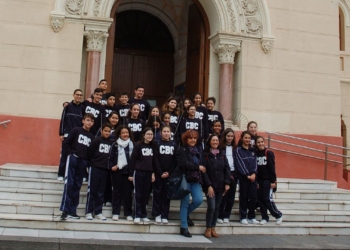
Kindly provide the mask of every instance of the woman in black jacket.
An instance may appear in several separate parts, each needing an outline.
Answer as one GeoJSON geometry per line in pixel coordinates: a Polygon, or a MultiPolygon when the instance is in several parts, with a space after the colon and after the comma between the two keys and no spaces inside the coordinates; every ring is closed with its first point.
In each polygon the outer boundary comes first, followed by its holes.
{"type": "Polygon", "coordinates": [[[215,230],[220,205],[223,195],[229,190],[230,178],[230,171],[228,162],[225,156],[221,150],[219,150],[219,139],[217,135],[210,135],[208,139],[203,157],[203,164],[206,169],[206,172],[202,174],[204,184],[203,188],[207,196],[207,200],[206,227],[205,237],[209,238],[212,237],[219,237],[215,230]]]}
{"type": "Polygon", "coordinates": [[[201,176],[201,172],[205,173],[206,169],[202,164],[201,150],[201,146],[196,146],[198,138],[198,132],[191,129],[182,134],[182,142],[183,146],[178,149],[176,153],[176,158],[178,166],[183,172],[185,175],[192,198],[191,204],[189,194],[181,199],[180,211],[181,225],[180,234],[186,237],[193,237],[188,230],[188,226],[193,226],[194,224],[189,216],[196,208],[200,206],[203,200],[201,184],[202,180],[201,176]]]}

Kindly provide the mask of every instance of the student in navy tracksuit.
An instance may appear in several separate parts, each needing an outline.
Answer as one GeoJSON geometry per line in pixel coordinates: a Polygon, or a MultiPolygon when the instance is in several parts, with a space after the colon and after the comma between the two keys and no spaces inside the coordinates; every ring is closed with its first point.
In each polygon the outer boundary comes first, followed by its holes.
{"type": "Polygon", "coordinates": [[[171,126],[166,125],[161,128],[161,140],[157,141],[154,141],[153,145],[155,181],[153,183],[153,196],[152,215],[154,216],[157,223],[161,223],[167,224],[168,220],[170,205],[170,201],[167,196],[167,191],[166,187],[168,179],[175,167],[176,163],[176,152],[177,146],[175,142],[171,138],[171,126]]]}
{"type": "Polygon", "coordinates": [[[79,198],[80,190],[82,185],[83,179],[86,173],[86,168],[88,167],[87,152],[92,140],[95,138],[89,131],[92,126],[94,122],[94,118],[92,114],[86,114],[83,118],[83,127],[78,127],[74,128],[65,140],[63,145],[68,155],[67,159],[67,163],[65,177],[65,182],[62,200],[61,204],[60,209],[63,212],[60,218],[62,220],[66,220],[67,218],[80,219],[80,217],[75,213],[79,203],[79,198]]]}
{"type": "MultiPolygon", "coordinates": [[[[196,109],[195,105],[190,105],[188,106],[187,111],[187,115],[183,117],[181,123],[179,127],[178,136],[181,137],[183,133],[190,129],[193,130],[197,131],[199,136],[197,140],[197,145],[199,145],[203,148],[203,124],[201,119],[195,118],[196,113],[196,109]]],[[[178,141],[180,141],[180,138],[178,138],[178,141]]]]}
{"type": "Polygon", "coordinates": [[[255,147],[255,140],[257,136],[257,123],[254,121],[250,121],[247,125],[247,130],[251,135],[251,141],[250,143],[252,147],[255,147]]]}
{"type": "Polygon", "coordinates": [[[245,225],[250,224],[260,224],[255,218],[255,210],[257,198],[257,185],[256,181],[257,167],[256,155],[255,150],[250,147],[251,136],[248,131],[244,131],[241,135],[241,139],[239,145],[236,150],[236,156],[234,164],[237,169],[240,188],[239,206],[240,214],[240,218],[241,224],[245,225]]]}
{"type": "Polygon", "coordinates": [[[275,157],[273,152],[265,147],[264,142],[264,138],[261,136],[257,136],[255,143],[257,150],[257,155],[258,173],[257,177],[259,186],[258,187],[258,197],[262,219],[259,224],[264,225],[269,221],[269,217],[267,211],[268,209],[272,216],[276,218],[276,224],[282,224],[282,214],[277,208],[275,204],[272,196],[274,187],[276,189],[277,179],[275,169],[275,157]]]}
{"type": "Polygon", "coordinates": [[[223,196],[222,203],[221,201],[218,217],[218,223],[229,223],[229,221],[232,210],[234,203],[237,184],[237,172],[234,164],[235,158],[235,153],[236,147],[234,131],[230,128],[227,128],[223,133],[220,143],[220,145],[228,161],[230,169],[230,188],[227,193],[223,196]]]}
{"type": "Polygon", "coordinates": [[[104,104],[106,115],[106,117],[107,119],[110,114],[110,113],[116,111],[115,102],[115,100],[116,98],[114,93],[111,92],[106,94],[106,102],[107,102],[105,106],[104,104]]]}
{"type": "Polygon", "coordinates": [[[140,142],[135,144],[131,157],[129,166],[130,166],[129,180],[133,180],[135,189],[135,216],[134,223],[138,225],[141,221],[146,222],[150,221],[147,217],[146,205],[147,205],[150,195],[151,183],[154,182],[153,163],[153,147],[152,143],[153,139],[153,133],[151,128],[147,127],[142,131],[142,136],[143,140],[140,142]]]}
{"type": "Polygon", "coordinates": [[[121,93],[119,98],[120,104],[116,105],[116,110],[119,115],[120,121],[119,125],[126,125],[126,120],[128,113],[130,109],[130,105],[128,102],[129,100],[128,93],[124,92],[122,93],[121,93]]]}
{"type": "Polygon", "coordinates": [[[61,154],[58,172],[58,180],[63,181],[65,173],[67,157],[67,153],[63,149],[63,143],[73,128],[82,126],[83,108],[84,108],[81,104],[83,93],[81,89],[75,89],[73,95],[74,100],[70,103],[64,107],[62,114],[61,119],[59,130],[59,134],[62,144],[61,154]]]}
{"type": "Polygon", "coordinates": [[[103,123],[105,122],[106,116],[105,110],[104,106],[100,103],[103,93],[103,90],[99,88],[94,89],[93,97],[94,97],[91,103],[87,100],[86,99],[83,103],[84,107],[83,115],[87,114],[88,113],[93,114],[94,118],[95,118],[94,122],[94,126],[91,128],[90,132],[95,136],[96,136],[103,123]]]}
{"type": "Polygon", "coordinates": [[[130,170],[129,166],[130,162],[130,158],[132,154],[134,146],[133,139],[133,135],[129,127],[124,125],[120,125],[116,131],[116,137],[117,139],[112,145],[108,161],[108,167],[110,171],[112,179],[113,192],[112,203],[112,220],[118,221],[122,204],[123,205],[124,213],[125,218],[129,221],[133,221],[132,214],[132,196],[133,186],[132,179],[129,179],[129,174],[130,170]]]}
{"type": "Polygon", "coordinates": [[[131,98],[130,98],[129,102],[130,104],[137,103],[139,104],[140,110],[140,118],[146,121],[150,112],[150,105],[148,101],[144,99],[143,100],[144,92],[144,87],[141,85],[139,85],[135,87],[135,97],[131,98]]]}
{"type": "Polygon", "coordinates": [[[102,125],[101,137],[98,137],[93,140],[88,150],[89,166],[88,190],[87,194],[86,211],[86,220],[93,220],[93,214],[95,214],[98,219],[102,220],[106,220],[106,217],[102,213],[102,209],[104,201],[104,197],[107,179],[108,177],[108,163],[107,163],[112,142],[109,138],[111,131],[112,127],[109,123],[102,125]]]}
{"type": "Polygon", "coordinates": [[[196,111],[195,118],[197,118],[201,120],[202,122],[203,131],[202,136],[201,134],[203,140],[204,140],[205,142],[209,135],[208,118],[208,113],[206,107],[202,106],[202,95],[198,92],[194,94],[192,100],[194,104],[196,107],[196,111]]]}
{"type": "Polygon", "coordinates": [[[142,138],[142,132],[145,127],[145,123],[143,119],[139,117],[140,113],[140,108],[139,104],[135,103],[133,103],[130,107],[129,114],[128,112],[128,116],[126,119],[126,123],[133,133],[134,138],[134,142],[139,142],[142,138]]]}
{"type": "Polygon", "coordinates": [[[219,111],[215,110],[214,109],[216,103],[216,99],[213,97],[209,97],[206,101],[206,106],[208,114],[208,121],[209,133],[212,133],[212,123],[216,120],[220,121],[221,125],[221,130],[220,134],[222,134],[223,133],[225,128],[224,125],[224,120],[222,115],[219,111]]]}
{"type": "Polygon", "coordinates": [[[170,115],[169,124],[166,124],[171,126],[172,132],[173,134],[176,130],[176,129],[179,119],[180,113],[180,109],[178,106],[177,100],[175,97],[171,96],[172,97],[169,97],[166,103],[165,102],[162,108],[162,122],[164,113],[169,112],[170,115]]]}

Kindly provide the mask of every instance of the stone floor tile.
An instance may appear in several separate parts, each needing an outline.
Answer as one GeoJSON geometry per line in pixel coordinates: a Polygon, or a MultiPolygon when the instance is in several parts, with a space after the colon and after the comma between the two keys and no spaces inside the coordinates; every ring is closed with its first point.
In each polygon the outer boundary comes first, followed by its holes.
{"type": "Polygon", "coordinates": [[[172,235],[168,234],[141,234],[145,241],[162,242],[179,242],[179,240],[172,235]]]}
{"type": "Polygon", "coordinates": [[[211,243],[213,242],[203,236],[196,235],[192,235],[192,238],[188,238],[181,235],[173,235],[179,242],[188,243],[211,243]]]}
{"type": "Polygon", "coordinates": [[[110,240],[110,238],[107,233],[94,232],[90,232],[74,231],[74,235],[76,239],[95,239],[106,240],[110,240]]]}
{"type": "Polygon", "coordinates": [[[75,238],[74,232],[72,231],[54,230],[40,230],[39,233],[39,237],[59,238],[75,238]]]}
{"type": "Polygon", "coordinates": [[[4,228],[0,228],[0,234],[1,236],[4,230],[4,228]]]}
{"type": "Polygon", "coordinates": [[[34,237],[38,237],[39,235],[39,230],[27,229],[8,228],[7,228],[6,227],[2,234],[4,236],[21,236],[34,237]]]}
{"type": "Polygon", "coordinates": [[[142,234],[128,233],[108,233],[109,236],[111,240],[131,241],[145,241],[145,239],[140,235],[142,234]]]}

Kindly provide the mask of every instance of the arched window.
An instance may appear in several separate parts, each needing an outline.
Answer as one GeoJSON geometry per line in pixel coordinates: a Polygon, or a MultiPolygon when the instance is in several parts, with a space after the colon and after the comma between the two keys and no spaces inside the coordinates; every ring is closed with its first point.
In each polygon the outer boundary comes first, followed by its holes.
{"type": "Polygon", "coordinates": [[[345,20],[343,11],[339,6],[339,41],[340,51],[345,51],[345,20]]]}

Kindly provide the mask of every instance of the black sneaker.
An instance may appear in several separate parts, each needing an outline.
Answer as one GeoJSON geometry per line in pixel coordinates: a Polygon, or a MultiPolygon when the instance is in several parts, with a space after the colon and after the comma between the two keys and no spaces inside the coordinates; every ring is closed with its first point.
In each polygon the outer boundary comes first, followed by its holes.
{"type": "Polygon", "coordinates": [[[60,215],[60,220],[67,220],[68,214],[66,212],[62,212],[61,217],[60,215]]]}
{"type": "Polygon", "coordinates": [[[76,213],[71,213],[73,214],[68,214],[68,218],[75,219],[80,219],[80,215],[79,217],[76,213]]]}

